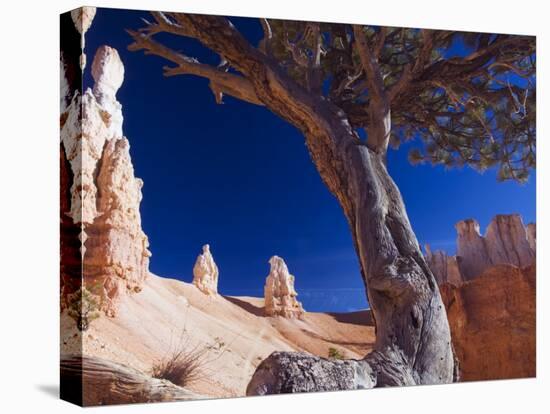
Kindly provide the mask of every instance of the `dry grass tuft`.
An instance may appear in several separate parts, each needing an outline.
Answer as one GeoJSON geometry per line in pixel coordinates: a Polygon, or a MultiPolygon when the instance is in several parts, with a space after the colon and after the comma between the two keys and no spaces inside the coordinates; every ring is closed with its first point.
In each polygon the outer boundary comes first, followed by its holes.
{"type": "Polygon", "coordinates": [[[209,351],[207,347],[191,346],[188,340],[185,339],[180,341],[179,345],[176,347],[163,358],[154,364],[150,373],[154,378],[165,379],[175,384],[183,387],[192,385],[203,378],[205,374],[205,366],[208,362],[205,357],[209,351]]]}

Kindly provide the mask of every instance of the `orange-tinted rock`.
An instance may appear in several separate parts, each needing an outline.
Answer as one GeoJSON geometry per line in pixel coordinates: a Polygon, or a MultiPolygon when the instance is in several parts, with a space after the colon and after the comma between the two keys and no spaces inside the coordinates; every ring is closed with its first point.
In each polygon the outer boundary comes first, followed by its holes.
{"type": "Polygon", "coordinates": [[[447,282],[459,286],[463,281],[462,276],[459,269],[456,256],[450,256],[446,254],[446,252],[439,250],[432,252],[429,245],[425,245],[426,255],[426,260],[435,277],[438,284],[441,284],[447,282]]]}
{"type": "Polygon", "coordinates": [[[485,235],[481,235],[479,223],[473,219],[462,220],[455,225],[457,232],[457,256],[449,256],[446,252],[439,250],[431,252],[430,245],[426,245],[426,260],[436,279],[439,284],[447,282],[458,285],[465,281],[474,279],[490,267],[501,264],[509,264],[521,267],[529,266],[535,262],[536,250],[536,228],[534,222],[524,226],[521,216],[517,214],[510,214],[506,215],[496,215],[489,224],[485,235]]]}
{"type": "Polygon", "coordinates": [[[460,364],[461,381],[532,377],[536,375],[536,282],[534,265],[522,269],[509,265],[498,265],[486,269],[482,274],[458,287],[446,282],[439,287],[446,307],[452,335],[454,348],[460,364]]]}

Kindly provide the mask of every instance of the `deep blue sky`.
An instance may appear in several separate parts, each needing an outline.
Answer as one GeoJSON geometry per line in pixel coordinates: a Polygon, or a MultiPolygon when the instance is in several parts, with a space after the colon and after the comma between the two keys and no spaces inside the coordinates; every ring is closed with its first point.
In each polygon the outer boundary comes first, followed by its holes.
{"type": "MultiPolygon", "coordinates": [[[[347,224],[339,206],[323,184],[310,159],[301,133],[265,109],[228,98],[224,105],[217,105],[204,79],[188,76],[163,78],[162,67],[168,63],[159,58],[126,50],[131,40],[125,29],[142,27],[141,16],[150,19],[147,13],[112,9],[99,9],[86,37],[86,51],[89,63],[85,75],[85,86],[90,86],[90,67],[96,48],[105,43],[117,49],[125,66],[125,80],[117,96],[123,106],[124,122],[123,130],[131,145],[131,153],[136,175],[144,180],[141,210],[143,227],[149,238],[152,252],[151,270],[158,275],[191,281],[193,264],[204,243],[209,243],[220,271],[219,290],[224,294],[262,296],[264,282],[269,270],[268,260],[274,253],[284,258],[296,279],[296,288],[305,308],[312,311],[346,311],[366,307],[365,293],[347,224]]],[[[389,150],[388,163],[390,171],[402,192],[412,224],[421,244],[430,243],[432,247],[454,252],[456,235],[454,225],[459,220],[472,217],[480,222],[482,231],[495,214],[519,212],[526,222],[535,221],[535,178],[533,174],[526,186],[511,182],[497,183],[494,170],[481,175],[468,168],[452,170],[426,165],[412,166],[408,163],[406,145],[398,151],[389,150]]],[[[164,38],[172,46],[209,63],[217,63],[217,59],[192,40],[164,38]]],[[[231,20],[253,43],[260,37],[260,27],[256,20],[239,18],[231,20]]]]}

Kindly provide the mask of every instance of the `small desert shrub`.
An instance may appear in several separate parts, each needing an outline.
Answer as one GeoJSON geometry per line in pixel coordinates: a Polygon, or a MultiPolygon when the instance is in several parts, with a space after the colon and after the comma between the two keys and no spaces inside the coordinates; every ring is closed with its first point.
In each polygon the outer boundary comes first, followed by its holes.
{"type": "Polygon", "coordinates": [[[220,337],[216,336],[214,339],[214,342],[206,346],[210,350],[219,351],[223,350],[226,346],[227,345],[220,337]]]}
{"type": "Polygon", "coordinates": [[[338,349],[333,347],[329,347],[328,353],[328,357],[332,359],[345,359],[345,357],[344,353],[339,350],[338,349]]]}
{"type": "Polygon", "coordinates": [[[100,317],[100,301],[99,296],[92,294],[86,287],[82,287],[68,297],[68,315],[75,320],[77,328],[81,331],[86,331],[92,321],[100,317]]]}
{"type": "Polygon", "coordinates": [[[152,368],[151,374],[154,378],[165,379],[179,386],[188,386],[203,378],[205,372],[204,367],[207,362],[206,357],[208,351],[207,347],[191,346],[188,340],[183,340],[163,358],[155,363],[152,368]]]}

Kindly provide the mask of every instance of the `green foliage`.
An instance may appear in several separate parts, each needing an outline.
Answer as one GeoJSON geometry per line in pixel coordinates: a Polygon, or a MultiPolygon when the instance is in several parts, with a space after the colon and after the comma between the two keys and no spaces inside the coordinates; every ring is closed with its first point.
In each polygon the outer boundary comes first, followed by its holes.
{"type": "MultiPolygon", "coordinates": [[[[424,162],[443,165],[448,168],[468,165],[479,171],[498,167],[498,179],[503,180],[513,179],[521,182],[527,180],[530,170],[535,168],[536,126],[536,57],[534,37],[446,31],[424,31],[420,29],[362,26],[372,53],[376,54],[385,89],[389,90],[396,85],[407,70],[411,71],[411,79],[407,89],[391,102],[392,127],[391,146],[397,149],[402,141],[419,138],[422,144],[410,152],[409,159],[414,164],[424,162]]],[[[369,93],[366,76],[361,67],[351,25],[321,23],[320,28],[322,42],[321,73],[325,97],[349,114],[368,113],[369,93]]],[[[272,51],[282,69],[305,88],[311,89],[310,78],[312,69],[297,63],[290,50],[304,58],[314,56],[315,44],[311,27],[317,23],[273,20],[269,22],[273,30],[272,51]]],[[[350,121],[354,127],[368,129],[368,116],[355,118],[350,116],[350,121]]]]}
{"type": "MultiPolygon", "coordinates": [[[[284,82],[289,91],[295,88],[292,80],[301,86],[304,92],[330,103],[335,113],[346,116],[346,120],[355,131],[366,131],[368,145],[369,129],[380,132],[384,116],[391,116],[390,146],[397,149],[403,141],[415,140],[418,144],[408,157],[414,163],[426,162],[451,167],[469,166],[479,171],[496,167],[499,180],[525,181],[536,165],[536,38],[529,36],[373,26],[261,19],[264,36],[257,48],[260,65],[277,66],[277,70],[287,75],[284,82]]],[[[152,14],[158,24],[150,24],[139,32],[130,32],[136,41],[131,50],[143,49],[179,64],[183,55],[162,45],[148,44],[151,36],[164,32],[195,38],[222,56],[224,51],[216,48],[204,33],[182,30],[193,18],[189,15],[177,13],[152,14]]],[[[231,24],[217,34],[226,40],[241,39],[231,24]]],[[[249,49],[244,47],[226,54],[247,61],[249,49]]],[[[238,70],[239,65],[234,62],[233,75],[256,79],[252,71],[238,70]]],[[[201,75],[216,78],[221,70],[229,70],[230,62],[201,75]]],[[[225,27],[227,21],[214,19],[212,27],[225,27]]],[[[196,60],[185,56],[186,66],[198,64],[196,60]]],[[[377,138],[374,144],[379,145],[385,141],[377,138]]],[[[231,48],[226,41],[224,48],[231,48]]]]}
{"type": "Polygon", "coordinates": [[[100,317],[100,301],[99,296],[91,293],[87,288],[83,286],[68,297],[68,315],[75,320],[77,328],[81,331],[86,331],[92,321],[100,317]]]}
{"type": "Polygon", "coordinates": [[[328,357],[332,359],[345,359],[345,356],[343,351],[338,350],[338,349],[333,347],[329,347],[328,352],[328,357]]]}

